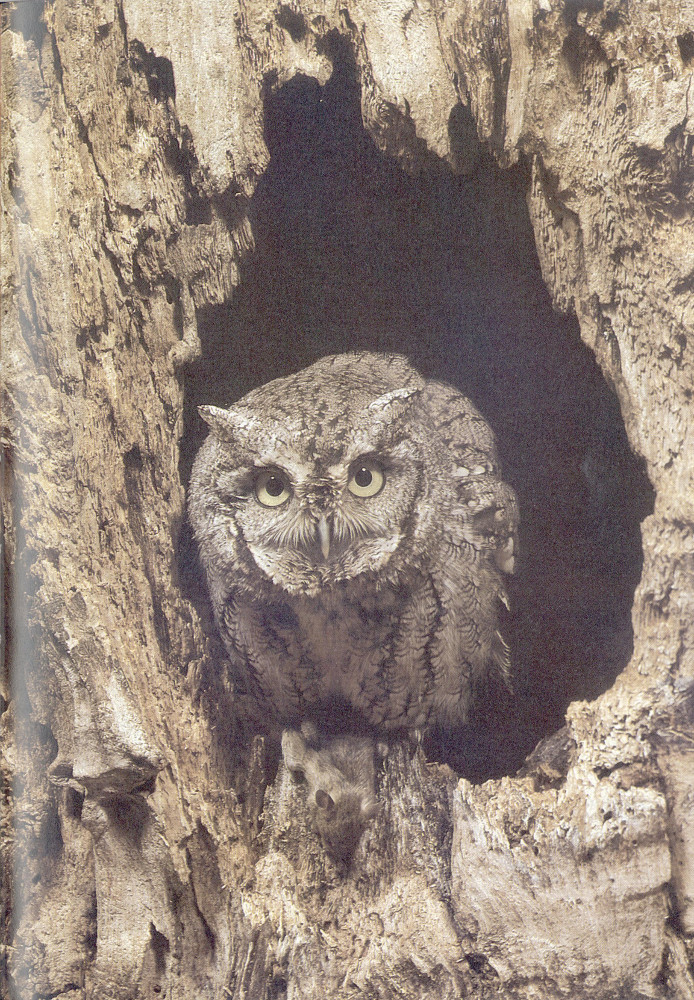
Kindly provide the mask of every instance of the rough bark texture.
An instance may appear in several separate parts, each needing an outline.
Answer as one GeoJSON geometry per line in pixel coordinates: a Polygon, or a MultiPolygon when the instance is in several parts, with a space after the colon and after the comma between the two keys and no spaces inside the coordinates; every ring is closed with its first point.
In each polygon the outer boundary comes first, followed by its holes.
{"type": "Polygon", "coordinates": [[[6,810],[3,825],[7,991],[11,996],[166,997],[694,997],[691,957],[694,932],[694,360],[694,125],[691,117],[694,11],[692,0],[580,3],[558,0],[349,0],[347,4],[214,0],[202,4],[57,0],[49,4],[3,5],[2,319],[7,437],[3,492],[9,596],[8,663],[2,714],[6,810]],[[643,526],[643,571],[633,604],[634,651],[629,664],[602,697],[570,705],[566,729],[517,775],[474,785],[401,745],[392,747],[379,776],[380,816],[365,833],[351,869],[342,872],[326,858],[309,820],[303,793],[281,766],[274,781],[262,738],[250,742],[235,718],[211,625],[181,590],[176,550],[185,510],[178,451],[183,428],[182,369],[198,352],[196,310],[230,299],[253,243],[248,202],[268,163],[262,97],[299,73],[326,82],[338,36],[357,60],[364,125],[379,146],[413,172],[436,157],[454,171],[469,169],[477,140],[454,138],[461,103],[502,167],[521,160],[530,167],[528,202],[543,277],[559,310],[577,313],[581,333],[617,394],[630,445],[643,458],[657,499],[643,526]]]}

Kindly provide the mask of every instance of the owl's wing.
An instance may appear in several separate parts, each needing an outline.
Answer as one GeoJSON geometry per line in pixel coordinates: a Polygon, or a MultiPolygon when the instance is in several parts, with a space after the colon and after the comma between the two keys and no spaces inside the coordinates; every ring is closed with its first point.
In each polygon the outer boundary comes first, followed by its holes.
{"type": "Polygon", "coordinates": [[[428,416],[448,456],[451,489],[449,494],[450,508],[442,528],[445,557],[434,574],[456,598],[452,618],[464,636],[463,649],[471,668],[473,682],[484,675],[487,664],[493,664],[506,681],[510,684],[510,651],[500,628],[505,608],[509,608],[504,575],[513,572],[517,543],[518,509],[514,490],[502,480],[493,431],[471,402],[449,386],[438,383],[427,383],[428,416]]]}
{"type": "Polygon", "coordinates": [[[506,574],[514,573],[517,548],[518,508],[515,494],[509,485],[491,473],[460,478],[456,484],[459,501],[464,508],[463,520],[468,530],[467,536],[490,552],[498,569],[506,574]]]}
{"type": "Polygon", "coordinates": [[[462,530],[467,541],[490,552],[498,569],[505,573],[513,573],[517,546],[518,508],[514,491],[501,478],[494,434],[484,418],[469,400],[452,387],[434,381],[427,383],[426,398],[427,411],[436,431],[452,460],[451,474],[457,503],[450,529],[454,536],[462,530]]]}
{"type": "Polygon", "coordinates": [[[484,418],[471,402],[457,390],[449,385],[431,380],[427,382],[423,396],[428,416],[443,444],[453,453],[459,466],[471,472],[478,469],[499,473],[494,434],[484,418]]]}

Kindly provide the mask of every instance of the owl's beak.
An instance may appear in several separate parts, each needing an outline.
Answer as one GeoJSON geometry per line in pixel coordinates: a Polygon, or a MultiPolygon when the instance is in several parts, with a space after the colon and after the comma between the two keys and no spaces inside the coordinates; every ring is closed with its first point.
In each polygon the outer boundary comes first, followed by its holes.
{"type": "Polygon", "coordinates": [[[329,556],[330,548],[330,528],[325,515],[321,515],[318,522],[317,532],[323,558],[327,560],[329,556]]]}

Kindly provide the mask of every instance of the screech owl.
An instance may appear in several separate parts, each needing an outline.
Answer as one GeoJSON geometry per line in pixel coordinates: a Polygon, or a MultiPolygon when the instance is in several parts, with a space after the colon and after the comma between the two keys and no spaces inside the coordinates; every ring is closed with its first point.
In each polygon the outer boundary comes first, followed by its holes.
{"type": "Polygon", "coordinates": [[[492,668],[509,674],[509,650],[499,631],[499,605],[506,602],[504,576],[512,571],[518,514],[514,492],[501,480],[493,433],[474,405],[452,386],[423,378],[403,356],[363,352],[326,357],[306,369],[253,390],[227,410],[205,405],[199,411],[212,430],[195,459],[189,491],[189,514],[205,571],[217,624],[243,684],[274,724],[296,726],[341,705],[370,726],[384,732],[423,733],[435,726],[454,727],[465,721],[475,684],[492,668]]]}

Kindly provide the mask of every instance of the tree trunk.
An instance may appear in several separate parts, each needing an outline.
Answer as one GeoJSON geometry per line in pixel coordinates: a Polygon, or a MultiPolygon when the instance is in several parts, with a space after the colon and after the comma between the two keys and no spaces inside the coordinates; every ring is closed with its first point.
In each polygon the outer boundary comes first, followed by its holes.
{"type": "MultiPolygon", "coordinates": [[[[453,997],[694,998],[694,360],[694,129],[690,115],[694,53],[694,3],[544,0],[320,3],[213,0],[201,4],[59,0],[3,5],[2,317],[4,369],[7,665],[2,716],[6,811],[3,817],[7,997],[453,997]],[[526,197],[541,273],[556,310],[577,316],[581,336],[617,397],[630,449],[644,462],[654,502],[629,452],[610,470],[612,451],[586,449],[575,463],[577,508],[609,502],[642,522],[642,567],[631,610],[632,632],[606,667],[614,634],[599,651],[575,643],[573,672],[548,670],[565,634],[544,624],[573,586],[567,623],[627,586],[626,629],[634,583],[601,581],[543,564],[554,500],[541,487],[527,540],[540,588],[545,567],[557,590],[534,606],[521,572],[516,596],[537,638],[516,698],[505,701],[509,764],[465,767],[454,754],[392,744],[379,771],[379,810],[346,870],[327,858],[311,823],[304,792],[235,708],[221,650],[187,546],[184,489],[199,433],[192,409],[220,368],[240,387],[249,356],[263,379],[301,366],[303,346],[264,327],[256,285],[267,281],[279,330],[293,308],[292,283],[274,286],[276,271],[252,275],[252,260],[293,260],[293,227],[264,230],[253,221],[291,135],[276,131],[281,94],[328,93],[350,66],[371,151],[393,182],[386,195],[395,214],[402,191],[418,191],[417,226],[429,217],[425,193],[474,191],[490,201],[475,224],[513,256],[524,209],[508,185],[526,197]],[[554,690],[558,715],[542,723],[541,703],[554,690]],[[249,322],[215,327],[234,308],[245,309],[249,322]],[[549,737],[515,774],[526,751],[542,736],[549,737]],[[532,719],[519,737],[514,712],[532,719]]],[[[464,342],[465,364],[501,413],[495,372],[524,353],[528,371],[555,363],[570,406],[574,359],[590,369],[571,320],[517,334],[509,302],[503,352],[477,360],[473,340],[464,342]]],[[[404,349],[456,354],[413,316],[404,349]]],[[[536,431],[515,427],[510,408],[497,430],[512,459],[536,431]]],[[[357,233],[368,231],[369,180],[352,194],[357,233]]],[[[545,300],[504,265],[512,296],[545,300]]],[[[346,310],[349,261],[327,293],[346,310]]],[[[336,328],[320,345],[343,350],[350,339],[336,328]]],[[[337,141],[361,129],[346,119],[331,126],[337,141]]],[[[448,240],[439,227],[430,238],[443,263],[448,240]]],[[[539,397],[530,412],[552,434],[539,397]]],[[[590,552],[605,549],[598,518],[590,552]]]]}

